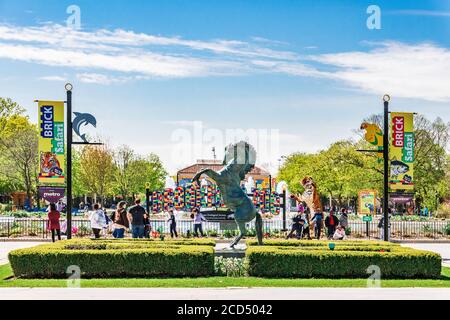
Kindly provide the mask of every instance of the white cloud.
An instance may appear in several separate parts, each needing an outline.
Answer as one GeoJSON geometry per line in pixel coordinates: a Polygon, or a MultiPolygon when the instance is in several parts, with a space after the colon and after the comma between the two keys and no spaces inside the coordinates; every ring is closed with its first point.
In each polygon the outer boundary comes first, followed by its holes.
{"type": "Polygon", "coordinates": [[[219,54],[230,54],[240,56],[262,57],[276,59],[289,59],[293,60],[297,58],[297,54],[287,51],[273,50],[246,42],[231,40],[223,40],[221,39],[208,41],[188,40],[177,37],[167,37],[157,36],[118,29],[111,31],[103,29],[91,32],[83,31],[79,31],[56,24],[45,24],[47,25],[36,27],[19,27],[8,25],[0,25],[0,40],[17,41],[37,43],[44,43],[52,45],[57,45],[64,48],[84,48],[114,50],[121,50],[118,46],[135,47],[141,47],[150,46],[157,47],[168,46],[173,47],[178,46],[200,51],[208,51],[219,54]]]}
{"type": "Polygon", "coordinates": [[[40,80],[51,81],[56,81],[63,82],[67,80],[67,78],[65,77],[55,75],[53,76],[44,76],[39,78],[40,80]]]}
{"type": "MultiPolygon", "coordinates": [[[[275,50],[252,43],[230,40],[213,40],[209,41],[187,40],[177,37],[164,37],[122,30],[77,31],[57,24],[47,24],[37,27],[19,27],[8,25],[0,25],[0,58],[23,61],[51,66],[59,66],[83,69],[92,73],[93,69],[133,74],[135,78],[158,77],[178,78],[185,77],[225,76],[249,74],[255,66],[250,63],[249,59],[265,59],[269,61],[292,61],[297,58],[296,54],[287,51],[275,50]]],[[[112,83],[106,80],[105,84],[112,83]]]]}
{"type": "Polygon", "coordinates": [[[76,75],[77,79],[81,82],[86,83],[98,84],[107,85],[124,83],[130,81],[134,80],[134,78],[132,77],[116,77],[108,75],[95,73],[81,73],[76,75]]]}
{"type": "Polygon", "coordinates": [[[145,53],[128,53],[112,55],[100,52],[90,53],[81,51],[67,50],[55,48],[38,48],[26,45],[16,45],[0,43],[0,58],[4,58],[36,63],[53,66],[63,66],[75,68],[98,69],[121,72],[141,74],[159,77],[186,77],[205,76],[219,74],[228,75],[232,74],[234,69],[239,69],[239,64],[230,61],[209,61],[196,58],[171,56],[158,54],[149,52],[145,53]]]}
{"type": "MultiPolygon", "coordinates": [[[[417,98],[435,101],[450,101],[450,50],[434,44],[408,44],[396,42],[370,43],[370,50],[319,54],[302,55],[288,51],[271,49],[270,44],[283,45],[270,40],[256,37],[252,42],[219,39],[207,41],[201,40],[188,40],[178,37],[164,37],[118,29],[116,30],[76,31],[54,23],[33,27],[20,27],[9,25],[0,25],[0,59],[7,59],[52,66],[75,69],[77,78],[82,82],[107,85],[137,80],[157,78],[182,78],[243,75],[267,73],[277,73],[300,77],[311,77],[332,80],[362,91],[379,95],[387,93],[397,97],[417,98]]],[[[61,80],[53,76],[44,80],[61,80]]]]}
{"type": "Polygon", "coordinates": [[[437,101],[450,101],[450,50],[431,44],[421,44],[413,45],[395,42],[386,42],[379,45],[379,47],[368,52],[362,52],[358,51],[310,56],[310,59],[332,67],[338,70],[323,72],[321,75],[338,81],[342,81],[353,87],[372,93],[380,95],[387,93],[397,97],[416,98],[437,101]]]}
{"type": "Polygon", "coordinates": [[[395,10],[393,11],[389,11],[386,13],[391,14],[406,15],[425,16],[431,16],[446,17],[450,17],[450,12],[446,11],[425,10],[424,10],[395,10]]]}

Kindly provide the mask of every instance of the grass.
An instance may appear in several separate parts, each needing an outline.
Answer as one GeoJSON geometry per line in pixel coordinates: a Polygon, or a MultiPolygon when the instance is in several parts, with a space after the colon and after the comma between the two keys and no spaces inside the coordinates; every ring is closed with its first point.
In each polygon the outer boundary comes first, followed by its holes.
{"type": "MultiPolygon", "coordinates": [[[[273,279],[249,277],[236,278],[226,277],[208,277],[204,278],[182,278],[158,279],[81,279],[81,287],[88,288],[193,288],[215,288],[238,287],[356,287],[367,287],[367,279],[273,279]]],[[[15,279],[10,265],[0,266],[0,287],[37,287],[54,288],[67,286],[66,280],[50,279],[15,279]]],[[[414,287],[446,288],[450,288],[450,267],[442,267],[442,279],[432,280],[381,280],[381,286],[389,288],[414,287]]]]}

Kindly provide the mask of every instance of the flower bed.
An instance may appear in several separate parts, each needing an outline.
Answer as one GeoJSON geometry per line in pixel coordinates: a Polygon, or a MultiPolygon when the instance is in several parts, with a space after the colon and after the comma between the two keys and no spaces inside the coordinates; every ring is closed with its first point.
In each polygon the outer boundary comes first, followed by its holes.
{"type": "Polygon", "coordinates": [[[79,266],[82,278],[153,277],[198,277],[214,275],[214,248],[209,240],[173,241],[161,241],[151,240],[137,241],[121,240],[117,241],[99,240],[76,240],[74,241],[61,241],[54,244],[46,244],[31,248],[12,251],[9,255],[9,260],[16,277],[29,278],[67,278],[66,270],[70,266],[79,266]]]}

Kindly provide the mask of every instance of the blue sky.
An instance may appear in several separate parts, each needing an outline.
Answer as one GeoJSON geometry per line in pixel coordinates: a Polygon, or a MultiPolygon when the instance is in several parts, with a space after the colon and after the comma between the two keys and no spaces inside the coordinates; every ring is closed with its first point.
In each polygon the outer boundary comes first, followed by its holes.
{"type": "Polygon", "coordinates": [[[248,138],[259,151],[258,162],[275,173],[280,156],[297,151],[316,151],[339,139],[355,137],[353,130],[359,127],[362,118],[381,111],[381,97],[385,92],[393,95],[392,109],[400,111],[415,111],[433,119],[438,116],[449,122],[450,80],[450,1],[192,1],[24,1],[0,0],[0,96],[10,97],[25,106],[32,120],[36,121],[37,113],[33,99],[64,99],[64,82],[74,83],[74,111],[93,113],[97,117],[98,127],[95,133],[106,139],[112,148],[126,143],[142,154],[154,152],[160,155],[171,173],[199,158],[211,158],[211,147],[215,146],[220,158],[226,144],[240,138],[248,138]],[[381,10],[381,30],[371,30],[366,27],[368,5],[377,5],[381,10]],[[73,4],[81,9],[81,30],[67,28],[67,7],[73,4]]]}

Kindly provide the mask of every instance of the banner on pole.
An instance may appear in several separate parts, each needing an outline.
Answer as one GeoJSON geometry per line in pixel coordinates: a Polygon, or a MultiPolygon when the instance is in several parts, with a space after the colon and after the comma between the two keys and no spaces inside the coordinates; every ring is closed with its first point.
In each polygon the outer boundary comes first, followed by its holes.
{"type": "Polygon", "coordinates": [[[415,140],[413,124],[413,113],[401,113],[393,112],[391,115],[391,131],[390,156],[390,187],[394,190],[414,190],[414,159],[415,161],[414,146],[415,140]]]}
{"type": "Polygon", "coordinates": [[[65,197],[65,188],[57,187],[39,187],[39,197],[51,203],[57,203],[57,202],[65,197]]]}
{"type": "Polygon", "coordinates": [[[368,215],[374,214],[374,213],[376,209],[376,200],[377,192],[374,190],[360,190],[358,198],[359,208],[358,212],[359,214],[368,215]]]}
{"type": "Polygon", "coordinates": [[[38,101],[39,119],[39,146],[38,150],[39,156],[39,184],[65,184],[65,179],[64,169],[65,167],[65,161],[64,128],[64,101],[38,101]]]}

